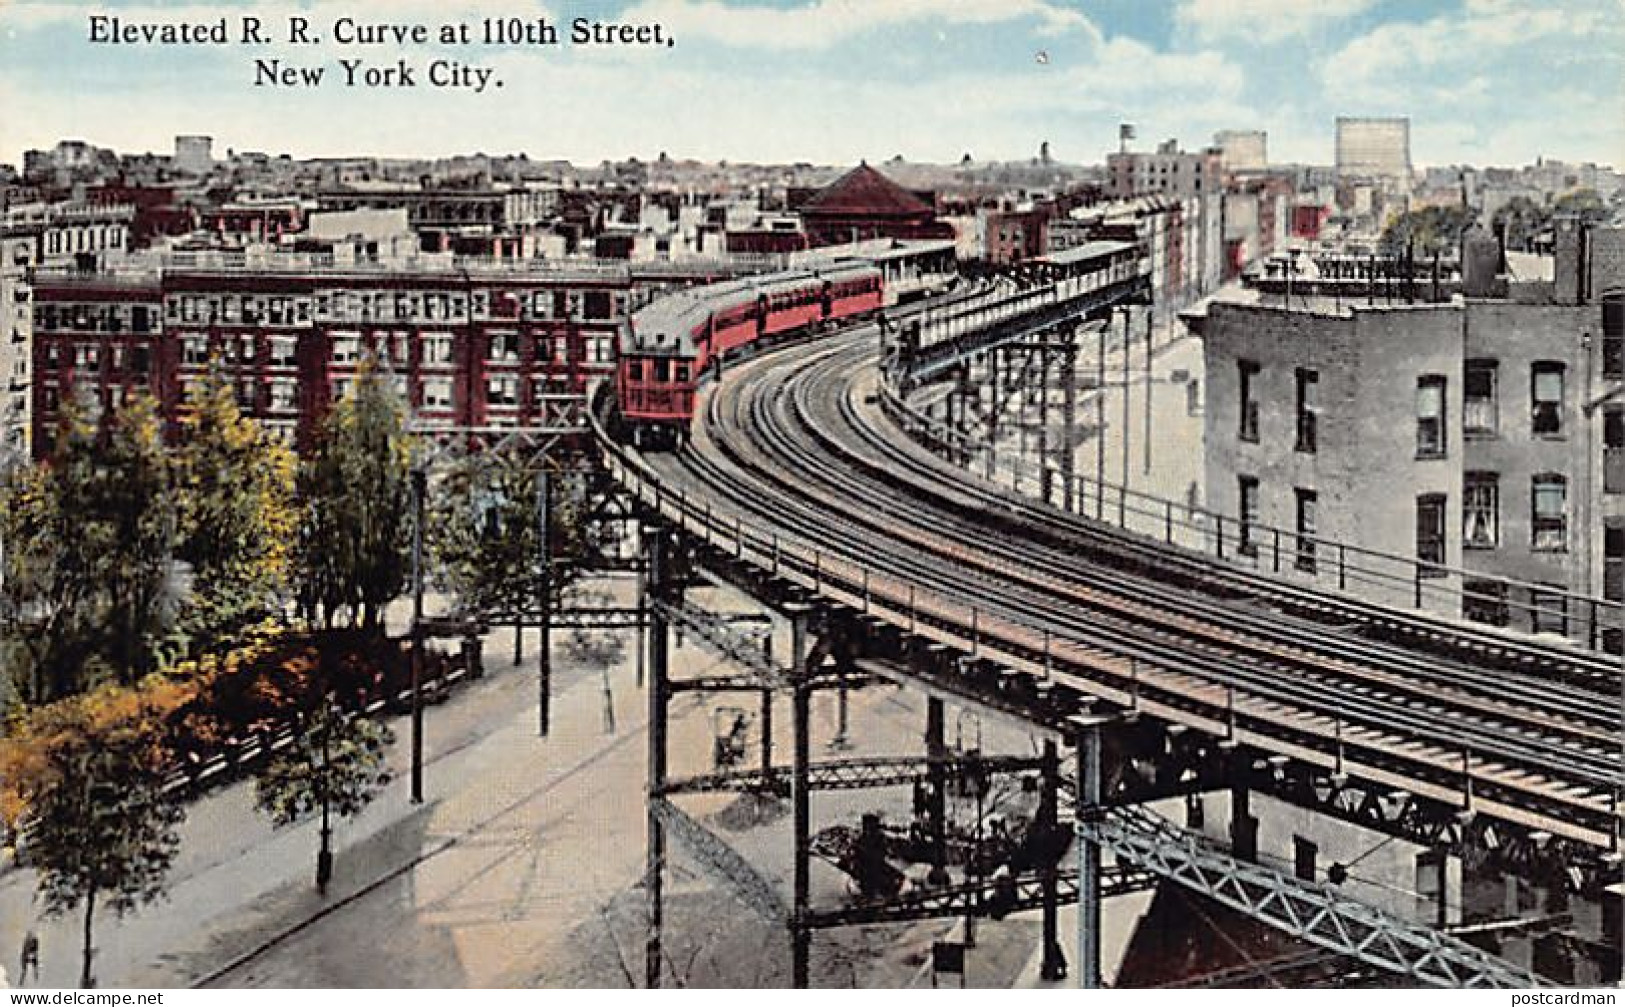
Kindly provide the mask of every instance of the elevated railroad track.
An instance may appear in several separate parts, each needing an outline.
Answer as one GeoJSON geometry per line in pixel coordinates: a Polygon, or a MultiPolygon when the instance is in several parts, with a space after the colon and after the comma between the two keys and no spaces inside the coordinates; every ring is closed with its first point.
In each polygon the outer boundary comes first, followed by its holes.
{"type": "Polygon", "coordinates": [[[1264,578],[1123,534],[972,478],[905,439],[882,413],[872,326],[796,350],[769,354],[730,370],[680,454],[642,456],[605,443],[610,470],[645,505],[709,545],[831,602],[906,633],[1004,667],[1047,687],[1209,733],[1230,744],[1288,758],[1543,832],[1601,853],[1618,847],[1621,758],[1618,665],[1598,655],[1484,634],[1426,615],[1399,612],[1264,578]]]}

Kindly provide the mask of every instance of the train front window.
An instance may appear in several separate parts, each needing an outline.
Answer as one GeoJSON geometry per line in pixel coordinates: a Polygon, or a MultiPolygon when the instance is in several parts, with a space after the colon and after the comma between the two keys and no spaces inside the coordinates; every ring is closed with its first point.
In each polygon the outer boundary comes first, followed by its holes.
{"type": "Polygon", "coordinates": [[[629,360],[627,366],[627,372],[628,380],[632,382],[638,382],[642,381],[643,375],[643,369],[642,362],[637,360],[629,360]]]}
{"type": "Polygon", "coordinates": [[[685,363],[678,363],[675,369],[675,379],[677,383],[685,383],[689,381],[689,365],[685,363]]]}
{"type": "Polygon", "coordinates": [[[669,360],[662,358],[654,361],[654,379],[656,382],[665,383],[671,380],[669,360]]]}

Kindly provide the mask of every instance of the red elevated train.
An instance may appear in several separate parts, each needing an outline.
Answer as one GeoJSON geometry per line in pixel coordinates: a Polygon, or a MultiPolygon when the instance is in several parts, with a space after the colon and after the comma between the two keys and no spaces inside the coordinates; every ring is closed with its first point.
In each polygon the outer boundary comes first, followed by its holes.
{"type": "Polygon", "coordinates": [[[882,272],[870,264],[854,263],[816,270],[782,272],[700,287],[663,297],[634,314],[621,334],[617,367],[617,400],[621,417],[638,443],[679,441],[686,436],[693,413],[697,384],[708,369],[720,370],[720,359],[756,342],[878,310],[883,304],[882,272]]]}

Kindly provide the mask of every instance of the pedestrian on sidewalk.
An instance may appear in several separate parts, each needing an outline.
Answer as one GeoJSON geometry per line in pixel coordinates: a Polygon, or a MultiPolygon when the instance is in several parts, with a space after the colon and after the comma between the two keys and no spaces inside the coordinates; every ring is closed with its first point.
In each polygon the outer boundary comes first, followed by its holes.
{"type": "Polygon", "coordinates": [[[40,978],[39,939],[35,931],[31,929],[26,933],[22,944],[18,982],[19,986],[27,984],[31,967],[36,984],[40,978]]]}

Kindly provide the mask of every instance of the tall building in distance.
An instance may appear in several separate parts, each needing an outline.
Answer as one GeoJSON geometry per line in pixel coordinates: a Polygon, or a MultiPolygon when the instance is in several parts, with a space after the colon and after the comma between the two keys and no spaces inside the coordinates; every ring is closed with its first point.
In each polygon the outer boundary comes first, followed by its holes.
{"type": "Polygon", "coordinates": [[[212,147],[212,137],[203,135],[177,135],[175,141],[174,167],[179,171],[201,176],[209,173],[213,166],[212,147]]]}
{"type": "Polygon", "coordinates": [[[1268,167],[1267,144],[1267,132],[1260,130],[1226,130],[1215,133],[1213,145],[1220,150],[1223,167],[1228,171],[1263,171],[1268,167]]]}
{"type": "Polygon", "coordinates": [[[1410,151],[1410,121],[1408,117],[1371,118],[1339,116],[1336,121],[1336,167],[1339,178],[1374,178],[1405,182],[1410,179],[1412,170],[1410,151]]]}

